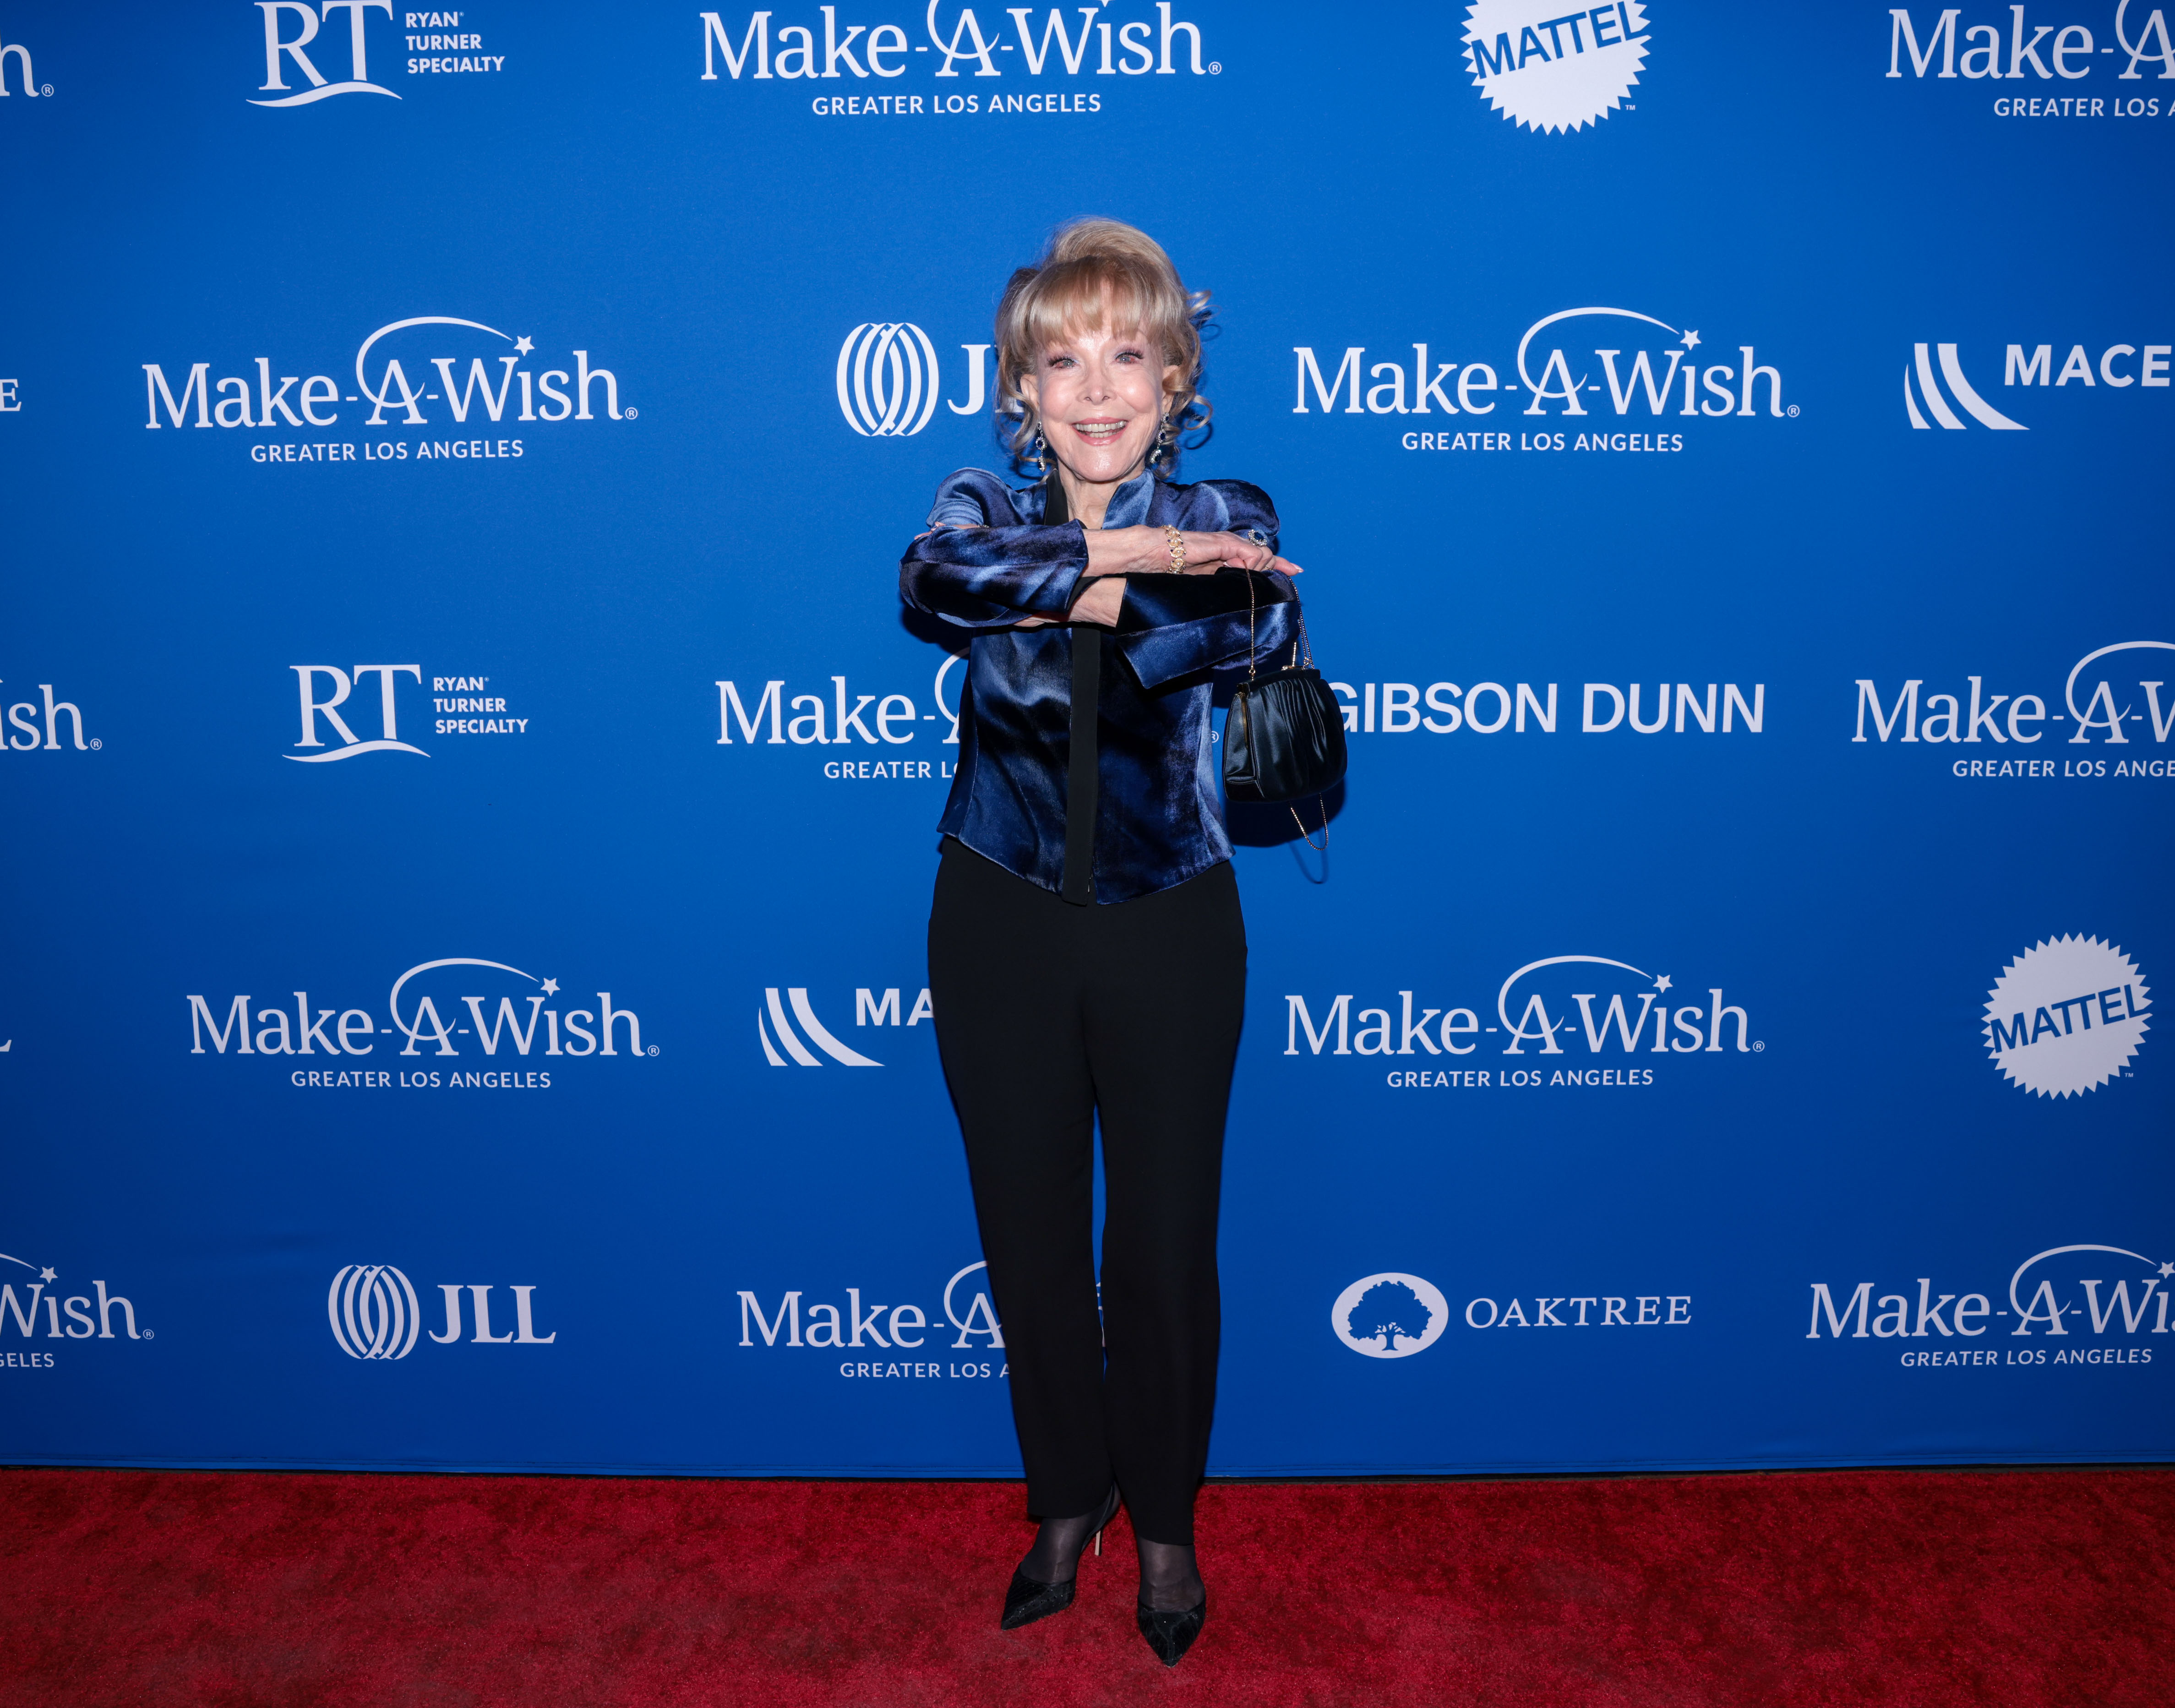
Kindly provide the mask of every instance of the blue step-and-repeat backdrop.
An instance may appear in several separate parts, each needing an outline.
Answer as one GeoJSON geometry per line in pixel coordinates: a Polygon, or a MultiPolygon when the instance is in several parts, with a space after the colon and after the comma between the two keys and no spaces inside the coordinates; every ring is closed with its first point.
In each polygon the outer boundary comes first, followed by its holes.
{"type": "Polygon", "coordinates": [[[947,470],[996,465],[990,320],[1003,282],[1064,217],[1103,212],[1142,225],[1217,301],[1212,432],[1181,467],[1267,489],[1353,734],[1324,854],[1273,811],[1233,811],[1253,973],[1227,1154],[1222,1391],[1211,1469],[1250,1475],[2158,1458],[2175,1456],[2175,1074],[2152,1014],[2174,948],[2175,617],[2167,519],[2175,353],[2166,175],[2175,154],[2175,3],[1418,4],[685,5],[210,0],[193,7],[14,5],[0,22],[0,781],[6,867],[0,924],[0,1457],[19,1462],[969,1475],[1016,1472],[1002,1343],[934,1043],[923,935],[964,671],[955,637],[900,610],[895,565],[947,470]]]}

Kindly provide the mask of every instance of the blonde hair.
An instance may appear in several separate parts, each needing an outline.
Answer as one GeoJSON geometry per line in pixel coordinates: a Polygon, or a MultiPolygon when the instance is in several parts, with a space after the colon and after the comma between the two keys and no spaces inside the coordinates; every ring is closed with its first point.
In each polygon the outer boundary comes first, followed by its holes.
{"type": "Polygon", "coordinates": [[[1001,302],[995,324],[999,368],[996,408],[999,416],[1017,418],[1006,442],[1015,456],[1030,442],[1038,425],[1021,388],[1023,377],[1038,366],[1049,345],[1071,331],[1138,330],[1162,351],[1162,367],[1177,369],[1176,379],[1165,395],[1173,440],[1157,454],[1174,458],[1177,432],[1207,423],[1212,407],[1198,393],[1201,366],[1201,328],[1210,317],[1207,291],[1187,292],[1165,250],[1143,231],[1109,218],[1082,218],[1061,225],[1053,233],[1036,265],[1015,271],[1001,302]]]}

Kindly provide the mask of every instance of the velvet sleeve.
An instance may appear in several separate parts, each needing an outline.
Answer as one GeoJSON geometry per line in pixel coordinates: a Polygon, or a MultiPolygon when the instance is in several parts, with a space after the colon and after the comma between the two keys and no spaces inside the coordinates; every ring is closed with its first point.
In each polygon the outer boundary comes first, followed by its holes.
{"type": "Polygon", "coordinates": [[[986,471],[963,469],[948,478],[940,488],[930,517],[930,530],[912,541],[901,561],[900,592],[907,605],[967,628],[994,629],[1009,626],[1027,615],[1063,620],[1074,600],[1088,556],[1084,531],[1077,521],[1047,527],[1022,520],[1013,492],[986,471]]]}
{"type": "MultiPolygon", "coordinates": [[[[1253,662],[1268,667],[1299,634],[1299,603],[1290,579],[1279,572],[1223,570],[1212,576],[1130,576],[1116,643],[1143,686],[1153,689],[1176,679],[1253,662]],[[1254,615],[1249,621],[1250,582],[1254,615]]],[[[1272,502],[1261,489],[1243,481],[1216,480],[1187,488],[1187,503],[1177,523],[1188,531],[1235,533],[1276,550],[1280,526],[1272,502]]]]}
{"type": "Polygon", "coordinates": [[[1280,572],[1223,570],[1212,576],[1129,577],[1123,610],[1116,630],[1116,644],[1144,688],[1153,689],[1178,679],[1252,661],[1263,667],[1277,666],[1299,632],[1299,605],[1290,580],[1280,572]]]}

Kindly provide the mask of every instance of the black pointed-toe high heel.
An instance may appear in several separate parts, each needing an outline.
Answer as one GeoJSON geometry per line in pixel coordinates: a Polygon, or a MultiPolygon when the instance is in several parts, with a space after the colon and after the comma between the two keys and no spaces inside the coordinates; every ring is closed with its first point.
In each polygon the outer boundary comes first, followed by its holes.
{"type": "Polygon", "coordinates": [[[1166,1667],[1174,1667],[1199,1635],[1205,1622],[1206,1596],[1193,1608],[1176,1611],[1157,1611],[1141,1601],[1136,1608],[1137,1624],[1142,1636],[1166,1667]]]}
{"type": "MultiPolygon", "coordinates": [[[[1009,1632],[1066,1610],[1072,1605],[1077,1590],[1077,1561],[1076,1577],[1050,1584],[1029,1577],[1016,1568],[1006,1595],[1000,1629],[1009,1632]]],[[[1101,1532],[1115,1516],[1120,1502],[1119,1490],[1114,1483],[1093,1526],[1092,1536],[1099,1553],[1101,1532]]],[[[1086,1553],[1088,1538],[1083,1537],[1081,1552],[1086,1553]]]]}

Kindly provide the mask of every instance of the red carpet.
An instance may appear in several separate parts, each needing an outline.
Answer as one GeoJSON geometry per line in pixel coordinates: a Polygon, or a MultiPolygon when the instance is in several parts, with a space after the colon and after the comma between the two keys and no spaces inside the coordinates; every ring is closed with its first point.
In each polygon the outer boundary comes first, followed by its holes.
{"type": "Polygon", "coordinates": [[[1028,1538],[1017,1485],[182,1473],[0,1471],[0,1703],[50,1708],[552,1708],[931,1704],[1485,1705],[1485,1708],[1729,1704],[1729,1708],[2045,1708],[2165,1704],[2175,1685],[2175,1469],[1999,1473],[1858,1472],[1598,1481],[1210,1486],[1200,1529],[1212,1619],[1194,1653],[1167,1674],[1131,1629],[1135,1573],[1122,1519],[1070,1613],[1016,1635],[995,1629],[1005,1578],[1028,1538]]]}

